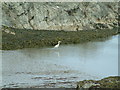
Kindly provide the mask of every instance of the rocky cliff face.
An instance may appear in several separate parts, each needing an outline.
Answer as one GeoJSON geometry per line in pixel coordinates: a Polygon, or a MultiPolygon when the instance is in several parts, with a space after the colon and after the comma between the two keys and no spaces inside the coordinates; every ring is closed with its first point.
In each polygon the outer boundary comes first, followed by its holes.
{"type": "Polygon", "coordinates": [[[78,2],[74,3],[70,2],[33,2],[35,3],[27,2],[6,2],[2,3],[2,24],[6,26],[23,29],[29,29],[48,30],[67,30],[69,31],[74,30],[72,31],[87,29],[99,29],[110,28],[110,29],[117,26],[118,20],[118,3],[116,2],[78,2]]]}

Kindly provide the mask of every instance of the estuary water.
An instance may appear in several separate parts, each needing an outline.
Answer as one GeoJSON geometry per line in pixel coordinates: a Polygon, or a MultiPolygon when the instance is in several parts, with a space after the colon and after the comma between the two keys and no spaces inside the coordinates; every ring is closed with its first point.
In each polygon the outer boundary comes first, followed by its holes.
{"type": "Polygon", "coordinates": [[[78,81],[91,79],[96,80],[97,80],[110,76],[117,76],[118,74],[118,35],[114,36],[113,36],[106,39],[101,39],[90,42],[79,44],[73,44],[63,45],[61,44],[59,48],[48,47],[46,48],[30,48],[18,50],[11,50],[7,51],[7,50],[2,51],[2,87],[7,88],[9,87],[14,88],[27,88],[31,87],[38,88],[58,88],[63,87],[72,88],[76,87],[76,84],[78,81]]]}

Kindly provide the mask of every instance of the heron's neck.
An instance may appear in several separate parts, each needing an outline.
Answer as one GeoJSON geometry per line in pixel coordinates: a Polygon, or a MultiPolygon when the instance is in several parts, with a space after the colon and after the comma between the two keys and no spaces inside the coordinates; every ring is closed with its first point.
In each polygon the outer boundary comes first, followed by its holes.
{"type": "Polygon", "coordinates": [[[58,45],[60,44],[59,42],[58,45]]]}

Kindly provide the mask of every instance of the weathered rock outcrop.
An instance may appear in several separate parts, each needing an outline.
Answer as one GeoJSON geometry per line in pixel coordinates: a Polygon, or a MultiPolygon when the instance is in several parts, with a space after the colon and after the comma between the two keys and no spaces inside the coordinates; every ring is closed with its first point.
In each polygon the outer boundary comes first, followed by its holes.
{"type": "Polygon", "coordinates": [[[74,3],[70,2],[33,2],[35,3],[29,2],[3,2],[2,5],[2,24],[6,26],[9,26],[14,28],[25,29],[29,29],[48,30],[67,30],[69,31],[74,30],[93,29],[101,29],[108,28],[110,29],[117,26],[118,20],[118,3],[116,2],[78,2],[74,3]]]}
{"type": "Polygon", "coordinates": [[[87,88],[91,90],[96,90],[93,88],[105,88],[110,89],[110,88],[115,90],[119,90],[120,88],[120,76],[110,76],[112,77],[108,77],[97,81],[95,80],[86,80],[78,82],[77,87],[78,90],[81,90],[83,88],[87,88]]]}

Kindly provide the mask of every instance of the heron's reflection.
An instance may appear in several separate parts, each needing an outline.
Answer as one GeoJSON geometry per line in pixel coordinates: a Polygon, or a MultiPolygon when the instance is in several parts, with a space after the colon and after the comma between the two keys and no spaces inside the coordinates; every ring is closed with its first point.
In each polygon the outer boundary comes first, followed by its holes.
{"type": "Polygon", "coordinates": [[[61,52],[57,51],[54,53],[59,57],[60,57],[60,53],[61,52]]]}

